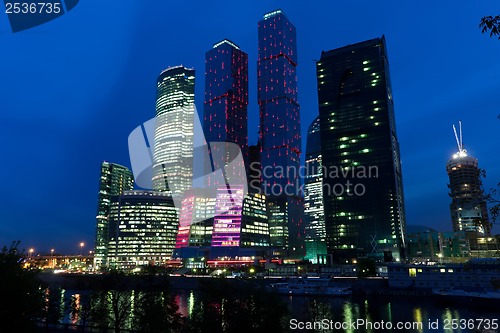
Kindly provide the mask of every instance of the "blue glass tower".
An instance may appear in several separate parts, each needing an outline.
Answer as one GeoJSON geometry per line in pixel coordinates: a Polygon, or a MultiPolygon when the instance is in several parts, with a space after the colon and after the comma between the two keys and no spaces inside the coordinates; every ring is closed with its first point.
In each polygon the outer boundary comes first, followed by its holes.
{"type": "Polygon", "coordinates": [[[296,29],[280,9],[265,15],[258,25],[258,100],[260,111],[260,130],[262,177],[262,184],[264,192],[269,198],[269,207],[268,211],[271,236],[271,245],[280,249],[282,255],[289,249],[289,255],[299,255],[303,248],[302,240],[304,235],[302,200],[299,190],[298,173],[300,165],[301,142],[300,129],[300,107],[298,101],[296,68],[297,66],[296,29]]]}
{"type": "MultiPolygon", "coordinates": [[[[227,142],[237,144],[241,150],[245,161],[248,150],[247,108],[248,104],[248,55],[231,41],[225,39],[213,45],[206,55],[205,90],[203,126],[205,138],[209,145],[212,157],[219,155],[215,150],[221,146],[210,145],[210,142],[227,142]]],[[[207,175],[210,171],[223,167],[214,157],[212,161],[215,165],[210,165],[210,170],[207,170],[207,175]]],[[[238,168],[230,172],[243,173],[245,168],[238,168]]],[[[214,185],[215,180],[209,179],[210,185],[214,185]]],[[[222,163],[231,162],[223,158],[222,163]]],[[[243,177],[243,174],[234,176],[243,177]]]]}

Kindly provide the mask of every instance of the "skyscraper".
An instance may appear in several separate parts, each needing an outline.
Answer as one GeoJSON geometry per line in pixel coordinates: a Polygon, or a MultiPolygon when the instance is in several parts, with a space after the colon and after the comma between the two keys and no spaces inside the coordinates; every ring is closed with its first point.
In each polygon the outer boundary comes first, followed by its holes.
{"type": "Polygon", "coordinates": [[[194,96],[195,70],[180,66],[175,66],[164,70],[157,79],[156,122],[153,155],[153,188],[157,191],[165,191],[176,196],[181,196],[185,190],[191,188],[193,175],[193,152],[194,118],[194,96]]]}
{"type": "MultiPolygon", "coordinates": [[[[214,151],[219,147],[210,145],[210,142],[228,142],[237,144],[241,149],[245,162],[248,148],[247,110],[248,102],[248,55],[231,41],[225,39],[213,45],[206,55],[205,90],[203,127],[206,140],[212,153],[212,158],[218,154],[214,151]]],[[[215,165],[210,168],[218,169],[224,165],[215,165]]],[[[233,172],[245,172],[243,167],[233,172]]]]}
{"type": "Polygon", "coordinates": [[[305,165],[304,198],[304,218],[306,229],[306,259],[315,262],[318,254],[327,254],[326,243],[326,234],[324,217],[323,193],[321,144],[320,131],[320,120],[318,115],[308,128],[307,139],[305,165]]]}
{"type": "Polygon", "coordinates": [[[449,178],[449,182],[450,196],[452,200],[450,204],[450,209],[453,231],[465,231],[474,232],[480,235],[491,235],[491,224],[489,220],[487,206],[483,196],[482,183],[477,159],[468,155],[462,144],[462,132],[460,127],[460,137],[456,136],[458,147],[458,151],[447,163],[446,168],[449,178]]]}
{"type": "Polygon", "coordinates": [[[389,72],[385,38],[381,37],[321,53],[321,58],[317,63],[317,75],[323,171],[323,192],[328,252],[334,254],[334,259],[344,261],[365,255],[380,260],[388,260],[397,259],[402,256],[405,245],[405,214],[401,165],[394,113],[394,105],[389,72]]]}
{"type": "Polygon", "coordinates": [[[303,201],[299,192],[300,185],[298,176],[300,164],[301,143],[300,128],[300,107],[298,101],[296,68],[297,64],[296,29],[280,9],[264,15],[263,19],[258,24],[258,100],[260,111],[260,131],[262,175],[264,192],[268,198],[269,225],[271,234],[271,245],[281,249],[282,254],[290,249],[289,254],[300,256],[303,249],[304,226],[303,221],[303,201]]]}
{"type": "Polygon", "coordinates": [[[177,212],[171,195],[162,192],[146,191],[126,191],[121,196],[112,198],[112,207],[110,213],[110,224],[111,228],[110,235],[109,266],[113,268],[128,270],[147,265],[161,265],[171,258],[175,245],[176,236],[178,228],[178,221],[177,212]]]}
{"type": "Polygon", "coordinates": [[[112,163],[107,162],[103,162],[101,166],[98,200],[98,206],[96,220],[96,232],[94,258],[94,267],[99,268],[107,265],[106,259],[108,254],[109,228],[109,216],[111,204],[111,198],[114,196],[119,196],[125,191],[133,189],[133,176],[131,172],[127,167],[112,163]]]}

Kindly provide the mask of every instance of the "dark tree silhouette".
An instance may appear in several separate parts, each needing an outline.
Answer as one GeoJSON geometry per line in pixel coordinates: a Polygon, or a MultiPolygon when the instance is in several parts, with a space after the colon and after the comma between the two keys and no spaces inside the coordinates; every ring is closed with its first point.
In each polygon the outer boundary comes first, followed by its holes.
{"type": "Polygon", "coordinates": [[[482,28],[482,33],[488,33],[489,31],[490,37],[494,37],[498,36],[498,39],[500,39],[500,15],[496,15],[498,16],[486,16],[481,19],[479,27],[482,28]]]}
{"type": "Polygon", "coordinates": [[[229,333],[234,332],[240,333],[253,332],[285,332],[289,316],[288,310],[283,301],[265,290],[250,286],[244,287],[236,287],[228,282],[224,279],[213,279],[202,285],[199,302],[195,303],[191,316],[187,321],[184,332],[225,332],[229,333]]]}
{"type": "Polygon", "coordinates": [[[22,253],[18,249],[19,241],[13,242],[10,248],[5,247],[1,250],[0,255],[0,322],[3,328],[8,328],[12,332],[29,332],[34,330],[34,322],[43,316],[44,306],[44,289],[42,284],[37,277],[37,270],[24,268],[25,259],[22,253]]]}

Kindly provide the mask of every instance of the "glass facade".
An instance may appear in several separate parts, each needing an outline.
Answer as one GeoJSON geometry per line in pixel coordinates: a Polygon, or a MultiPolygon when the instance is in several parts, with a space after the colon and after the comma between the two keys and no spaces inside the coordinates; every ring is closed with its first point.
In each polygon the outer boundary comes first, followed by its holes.
{"type": "Polygon", "coordinates": [[[94,258],[94,267],[98,269],[107,265],[109,233],[109,223],[108,218],[111,206],[111,198],[120,195],[125,191],[133,189],[133,176],[131,172],[127,167],[112,163],[107,162],[103,162],[101,166],[98,200],[98,207],[96,219],[96,232],[94,258]]]}
{"type": "Polygon", "coordinates": [[[385,39],[382,37],[321,53],[321,58],[317,63],[317,75],[323,173],[323,193],[325,212],[325,223],[328,250],[340,262],[360,256],[368,256],[377,259],[396,260],[402,256],[405,245],[405,215],[401,164],[395,122],[393,101],[385,39]]]}
{"type": "Polygon", "coordinates": [[[210,246],[212,237],[212,233],[215,211],[215,206],[216,198],[212,196],[210,192],[200,188],[196,188],[187,191],[184,196],[180,213],[179,226],[176,243],[176,249],[179,248],[191,246],[210,246]]]}
{"type": "Polygon", "coordinates": [[[321,140],[320,135],[320,122],[318,116],[311,124],[308,129],[306,150],[304,192],[304,218],[306,229],[306,259],[310,260],[316,264],[318,254],[327,254],[326,243],[326,234],[324,216],[322,170],[321,140]]]}
{"type": "Polygon", "coordinates": [[[195,70],[180,66],[176,66],[164,70],[157,79],[156,122],[153,155],[153,189],[157,191],[165,191],[174,195],[182,195],[185,190],[191,188],[193,175],[193,146],[194,124],[194,96],[195,70]]]}
{"type": "Polygon", "coordinates": [[[114,231],[110,233],[109,266],[116,269],[129,270],[146,265],[160,265],[171,258],[174,249],[178,227],[178,216],[171,196],[165,192],[142,191],[125,191],[121,196],[113,198],[110,214],[110,229],[114,231]]]}
{"type": "MultiPolygon", "coordinates": [[[[214,157],[221,155],[217,153],[218,145],[210,145],[210,142],[228,142],[237,144],[241,149],[245,162],[248,148],[247,110],[248,102],[248,55],[232,42],[226,39],[214,45],[206,54],[205,89],[203,127],[205,138],[210,147],[213,164],[207,174],[224,166],[219,164],[214,157]]],[[[229,172],[238,173],[234,176],[242,177],[245,169],[242,165],[229,172]]],[[[210,185],[217,186],[216,181],[209,178],[210,185]]]]}
{"type": "Polygon", "coordinates": [[[300,108],[298,100],[296,67],[297,63],[296,29],[280,9],[264,15],[263,19],[258,24],[258,61],[257,65],[258,79],[258,100],[260,112],[260,132],[262,176],[262,187],[270,205],[268,211],[271,236],[271,245],[280,248],[280,252],[285,253],[288,245],[290,250],[289,254],[300,256],[304,246],[302,242],[304,235],[303,210],[298,173],[300,165],[301,142],[300,127],[300,108]],[[287,175],[283,175],[283,170],[292,170],[287,175]],[[299,205],[292,208],[288,205],[299,205]]]}
{"type": "Polygon", "coordinates": [[[243,211],[240,241],[240,247],[268,247],[270,244],[268,219],[267,215],[266,198],[263,194],[255,193],[248,193],[243,200],[243,211]]]}
{"type": "Polygon", "coordinates": [[[215,214],[212,238],[212,247],[239,247],[240,245],[241,224],[242,218],[242,209],[244,194],[243,186],[234,186],[230,189],[224,186],[220,186],[217,194],[215,210],[215,214]]]}
{"type": "Polygon", "coordinates": [[[466,151],[454,155],[448,163],[446,167],[449,178],[449,182],[450,196],[452,200],[450,207],[453,231],[467,231],[476,232],[482,235],[491,235],[491,224],[489,220],[487,206],[483,197],[482,182],[480,176],[480,170],[478,166],[478,160],[471,156],[467,156],[466,151]]]}

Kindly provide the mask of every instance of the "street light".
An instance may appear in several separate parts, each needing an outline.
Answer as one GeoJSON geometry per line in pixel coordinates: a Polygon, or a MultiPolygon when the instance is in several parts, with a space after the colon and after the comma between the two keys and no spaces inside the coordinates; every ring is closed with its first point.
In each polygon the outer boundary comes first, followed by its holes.
{"type": "Polygon", "coordinates": [[[34,249],[32,248],[29,249],[29,255],[30,253],[29,257],[31,257],[33,255],[34,251],[34,249]]]}
{"type": "Polygon", "coordinates": [[[54,251],[56,250],[52,249],[50,250],[51,254],[51,262],[52,268],[55,268],[55,263],[53,257],[54,251]]]}
{"type": "Polygon", "coordinates": [[[83,254],[83,247],[85,246],[84,242],[81,242],[80,245],[80,251],[81,249],[80,253],[81,257],[83,254]]]}

